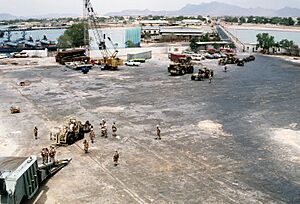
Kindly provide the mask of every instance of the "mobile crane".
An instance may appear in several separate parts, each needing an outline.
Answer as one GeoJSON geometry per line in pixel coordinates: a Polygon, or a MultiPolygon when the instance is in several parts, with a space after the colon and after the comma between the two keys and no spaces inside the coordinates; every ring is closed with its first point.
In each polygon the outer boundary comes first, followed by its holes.
{"type": "MultiPolygon", "coordinates": [[[[119,58],[117,57],[118,51],[115,46],[110,37],[107,37],[107,40],[111,43],[113,48],[113,52],[107,47],[106,42],[106,36],[102,31],[98,25],[97,27],[97,15],[92,5],[91,0],[83,0],[84,4],[84,19],[85,19],[87,23],[85,23],[86,30],[92,29],[91,30],[94,36],[97,46],[101,53],[102,57],[101,59],[93,61],[95,63],[103,66],[103,69],[108,70],[114,70],[118,68],[118,66],[119,66],[123,65],[123,61],[119,58]]],[[[89,41],[88,40],[88,36],[89,34],[85,32],[85,42],[89,41]]]]}

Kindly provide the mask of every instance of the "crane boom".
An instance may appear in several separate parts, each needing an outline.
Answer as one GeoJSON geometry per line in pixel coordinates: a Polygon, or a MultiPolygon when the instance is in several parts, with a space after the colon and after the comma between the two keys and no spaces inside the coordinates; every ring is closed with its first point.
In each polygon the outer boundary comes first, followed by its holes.
{"type": "MultiPolygon", "coordinates": [[[[114,50],[114,52],[111,52],[107,46],[105,41],[106,39],[106,36],[102,31],[97,23],[97,15],[92,5],[91,0],[84,0],[84,17],[87,22],[87,27],[90,27],[86,29],[90,28],[95,38],[95,40],[97,44],[97,46],[101,53],[104,61],[105,65],[113,67],[116,67],[116,63],[114,63],[115,60],[120,61],[120,59],[116,58],[118,51],[115,46],[110,37],[107,37],[107,38],[111,43],[114,50]]],[[[118,62],[117,65],[121,65],[123,63],[118,62]]]]}

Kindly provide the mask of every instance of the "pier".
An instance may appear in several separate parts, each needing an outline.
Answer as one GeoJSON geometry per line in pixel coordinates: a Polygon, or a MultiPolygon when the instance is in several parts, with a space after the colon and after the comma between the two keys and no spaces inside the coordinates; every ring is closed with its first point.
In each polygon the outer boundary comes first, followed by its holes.
{"type": "Polygon", "coordinates": [[[238,50],[239,51],[244,51],[245,47],[245,45],[236,37],[225,28],[225,26],[221,25],[217,25],[216,28],[222,39],[223,40],[229,40],[233,42],[238,50]]]}

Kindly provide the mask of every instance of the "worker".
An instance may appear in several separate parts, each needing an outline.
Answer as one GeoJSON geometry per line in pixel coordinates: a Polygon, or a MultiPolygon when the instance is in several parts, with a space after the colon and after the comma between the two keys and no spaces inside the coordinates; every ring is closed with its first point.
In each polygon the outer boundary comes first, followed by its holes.
{"type": "Polygon", "coordinates": [[[114,167],[115,166],[119,165],[118,164],[119,157],[119,153],[116,149],[115,152],[113,156],[114,167]]]}
{"type": "Polygon", "coordinates": [[[84,140],[83,145],[84,143],[84,152],[87,153],[88,153],[89,144],[87,140],[84,140]]]}
{"type": "Polygon", "coordinates": [[[227,72],[227,66],[225,64],[224,68],[224,72],[227,72]]]}
{"type": "Polygon", "coordinates": [[[107,138],[107,129],[106,122],[103,118],[101,124],[100,122],[101,133],[101,137],[103,137],[107,138]]]}
{"type": "Polygon", "coordinates": [[[45,148],[42,148],[41,152],[42,160],[43,164],[46,164],[46,153],[45,148]]]}
{"type": "Polygon", "coordinates": [[[116,124],[117,123],[113,122],[112,127],[112,136],[115,137],[117,136],[117,129],[116,124]]]}
{"type": "Polygon", "coordinates": [[[154,139],[158,140],[156,139],[161,140],[161,131],[159,125],[157,125],[156,128],[156,133],[157,137],[154,139]]]}
{"type": "Polygon", "coordinates": [[[48,148],[45,148],[45,162],[48,163],[49,159],[49,152],[48,148]]]}
{"type": "Polygon", "coordinates": [[[91,142],[92,143],[94,143],[95,139],[95,131],[94,133],[93,128],[91,128],[90,135],[89,134],[91,142]]]}
{"type": "Polygon", "coordinates": [[[34,135],[36,141],[38,138],[38,130],[37,126],[34,126],[34,135]]]}
{"type": "Polygon", "coordinates": [[[49,162],[51,162],[55,163],[55,160],[56,150],[54,146],[50,146],[50,150],[49,155],[50,159],[49,162]]]}

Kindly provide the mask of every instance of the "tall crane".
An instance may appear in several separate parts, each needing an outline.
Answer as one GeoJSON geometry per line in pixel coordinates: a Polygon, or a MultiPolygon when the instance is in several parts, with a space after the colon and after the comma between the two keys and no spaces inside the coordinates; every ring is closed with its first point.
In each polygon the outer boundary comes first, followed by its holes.
{"type": "MultiPolygon", "coordinates": [[[[118,51],[115,46],[110,37],[108,37],[103,33],[101,29],[97,24],[97,15],[92,5],[91,0],[83,0],[84,4],[84,8],[83,12],[84,14],[84,18],[86,22],[84,25],[85,25],[85,31],[90,29],[93,34],[95,40],[98,48],[100,50],[102,57],[102,58],[97,62],[105,67],[102,68],[107,69],[117,69],[119,65],[123,65],[123,61],[117,57],[118,51]],[[107,47],[106,42],[106,38],[111,43],[113,48],[113,52],[107,47]]],[[[89,36],[89,32],[84,32],[85,34],[85,44],[88,44],[89,36]]]]}

